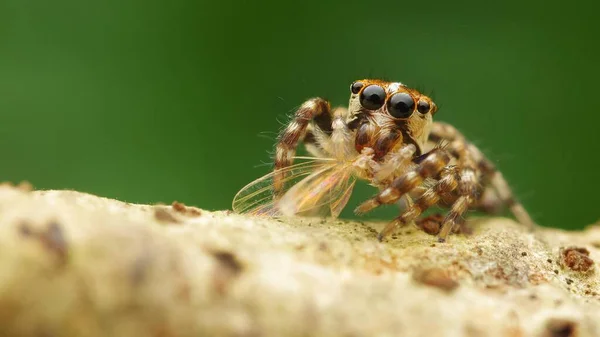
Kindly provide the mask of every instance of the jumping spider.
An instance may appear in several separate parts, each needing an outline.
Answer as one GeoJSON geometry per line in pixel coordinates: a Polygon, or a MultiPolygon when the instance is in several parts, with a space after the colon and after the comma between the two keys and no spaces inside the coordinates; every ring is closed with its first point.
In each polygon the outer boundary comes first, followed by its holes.
{"type": "Polygon", "coordinates": [[[291,215],[329,215],[337,217],[346,204],[357,179],[363,179],[379,189],[379,193],[356,208],[356,214],[363,214],[381,205],[404,202],[404,207],[399,215],[377,235],[380,241],[398,227],[417,220],[424,211],[433,206],[448,207],[449,211],[442,221],[437,240],[443,242],[469,209],[483,210],[489,213],[507,206],[519,222],[531,228],[535,225],[523,206],[515,200],[509,187],[502,175],[486,157],[456,129],[449,124],[432,121],[438,109],[432,99],[401,83],[370,79],[354,81],[350,87],[351,94],[348,108],[339,107],[332,110],[328,101],[321,98],[312,98],[301,105],[288,125],[281,133],[276,146],[273,172],[247,185],[234,197],[233,208],[236,212],[270,216],[291,215]],[[295,157],[298,142],[303,142],[311,157],[295,157]],[[309,159],[299,164],[293,164],[294,159],[309,159]]]}

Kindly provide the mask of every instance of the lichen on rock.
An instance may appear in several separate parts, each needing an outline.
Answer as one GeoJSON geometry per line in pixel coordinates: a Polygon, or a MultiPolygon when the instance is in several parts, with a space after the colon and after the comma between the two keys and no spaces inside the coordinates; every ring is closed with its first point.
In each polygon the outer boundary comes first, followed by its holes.
{"type": "Polygon", "coordinates": [[[506,218],[482,218],[470,220],[471,235],[452,235],[447,243],[437,243],[434,237],[414,227],[404,228],[381,244],[375,236],[384,224],[312,218],[269,219],[239,215],[226,211],[212,212],[176,203],[169,205],[136,205],[73,191],[36,191],[4,185],[0,189],[0,335],[15,336],[556,336],[600,336],[600,277],[597,270],[600,257],[600,226],[591,226],[578,233],[541,228],[532,233],[506,218]]]}

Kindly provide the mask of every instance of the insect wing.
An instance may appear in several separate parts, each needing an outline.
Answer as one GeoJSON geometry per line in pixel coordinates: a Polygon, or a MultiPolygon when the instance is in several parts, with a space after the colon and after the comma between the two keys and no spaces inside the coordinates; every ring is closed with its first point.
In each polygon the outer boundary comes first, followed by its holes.
{"type": "Polygon", "coordinates": [[[357,179],[353,176],[346,181],[345,185],[345,189],[340,189],[341,193],[338,198],[332,201],[330,205],[330,213],[332,217],[337,218],[344,208],[348,202],[351,195],[357,179]]]}
{"type": "Polygon", "coordinates": [[[337,163],[322,168],[316,171],[296,184],[281,197],[277,202],[277,206],[280,212],[287,216],[299,215],[306,216],[328,216],[337,217],[348,201],[355,183],[355,179],[348,167],[337,163]]]}
{"type": "Polygon", "coordinates": [[[356,181],[349,167],[338,162],[319,158],[309,158],[312,159],[268,174],[254,181],[241,189],[234,198],[233,205],[233,210],[238,213],[276,217],[297,215],[308,216],[329,216],[337,217],[348,201],[356,181]],[[282,172],[286,173],[283,182],[284,187],[280,198],[274,198],[273,191],[273,177],[282,172]]]}
{"type": "Polygon", "coordinates": [[[273,179],[276,174],[284,173],[285,177],[282,182],[284,187],[283,188],[284,193],[300,181],[326,165],[329,161],[316,158],[301,158],[309,160],[270,173],[248,184],[239,191],[234,198],[232,205],[233,210],[237,213],[244,214],[274,216],[282,215],[277,206],[274,198],[273,179]]]}

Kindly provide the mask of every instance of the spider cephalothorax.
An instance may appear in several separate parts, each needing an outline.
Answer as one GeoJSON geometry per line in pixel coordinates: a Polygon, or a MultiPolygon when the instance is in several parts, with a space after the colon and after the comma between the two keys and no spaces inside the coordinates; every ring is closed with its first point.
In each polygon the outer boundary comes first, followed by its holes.
{"type": "Polygon", "coordinates": [[[413,144],[417,147],[417,154],[421,153],[426,143],[431,129],[432,117],[437,108],[430,98],[399,83],[388,83],[381,81],[364,80],[354,82],[351,86],[351,96],[349,106],[349,119],[348,124],[351,129],[356,129],[355,147],[359,153],[365,147],[371,147],[375,152],[375,159],[379,160],[396,147],[404,143],[413,144]]]}
{"type": "Polygon", "coordinates": [[[388,224],[377,237],[380,241],[397,227],[416,220],[424,211],[433,206],[450,207],[442,222],[438,238],[442,242],[462,219],[462,215],[469,209],[478,209],[490,212],[505,206],[509,208],[521,223],[533,227],[533,222],[521,204],[515,201],[506,181],[487,158],[455,128],[448,124],[432,121],[438,107],[430,98],[400,83],[366,79],[353,82],[350,88],[351,94],[348,108],[331,109],[328,102],[320,98],[310,99],[301,106],[280,136],[275,150],[274,172],[250,184],[240,191],[234,200],[234,210],[247,213],[273,215],[306,215],[327,214],[336,217],[347,202],[353,188],[355,179],[363,179],[379,189],[379,193],[359,206],[355,213],[362,214],[384,204],[394,204],[405,198],[405,206],[398,217],[388,224]],[[303,142],[308,152],[314,156],[310,161],[293,165],[298,142],[303,142]]]}

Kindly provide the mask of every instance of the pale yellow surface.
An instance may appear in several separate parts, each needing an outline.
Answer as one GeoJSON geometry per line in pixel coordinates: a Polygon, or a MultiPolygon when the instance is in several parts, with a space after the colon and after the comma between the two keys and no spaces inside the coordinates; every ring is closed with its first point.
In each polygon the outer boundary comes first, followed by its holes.
{"type": "Polygon", "coordinates": [[[161,206],[134,205],[71,191],[30,192],[4,185],[0,189],[0,333],[5,336],[408,336],[600,336],[600,297],[598,265],[600,258],[600,227],[591,227],[580,233],[545,229],[530,234],[512,220],[500,218],[472,220],[473,235],[453,235],[447,244],[435,243],[435,238],[411,227],[380,244],[375,238],[383,223],[376,224],[317,219],[260,219],[231,214],[161,206]],[[564,264],[558,249],[569,245],[588,249],[593,263],[586,272],[574,271],[564,264]]]}

